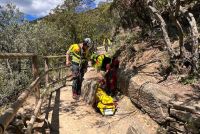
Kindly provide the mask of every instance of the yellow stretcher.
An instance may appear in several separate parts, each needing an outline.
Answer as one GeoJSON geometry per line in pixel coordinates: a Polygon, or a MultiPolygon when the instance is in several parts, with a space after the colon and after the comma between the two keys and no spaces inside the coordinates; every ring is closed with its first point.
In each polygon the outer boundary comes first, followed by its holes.
{"type": "Polygon", "coordinates": [[[103,115],[114,115],[114,114],[116,110],[116,106],[114,102],[112,97],[107,95],[105,91],[103,89],[99,88],[98,88],[96,93],[97,107],[100,111],[102,114],[103,115]]]}

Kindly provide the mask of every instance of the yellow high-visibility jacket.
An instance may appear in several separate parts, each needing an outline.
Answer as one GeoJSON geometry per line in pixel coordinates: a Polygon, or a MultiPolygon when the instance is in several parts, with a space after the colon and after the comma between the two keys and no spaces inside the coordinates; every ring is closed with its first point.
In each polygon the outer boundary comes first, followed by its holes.
{"type": "Polygon", "coordinates": [[[100,55],[99,55],[96,60],[96,63],[94,65],[95,68],[100,70],[105,56],[104,54],[100,55]]]}
{"type": "Polygon", "coordinates": [[[110,46],[112,44],[110,40],[111,39],[104,39],[103,41],[103,45],[106,46],[106,45],[110,46]]]}
{"type": "Polygon", "coordinates": [[[67,52],[67,54],[69,54],[70,55],[72,59],[71,58],[72,62],[78,63],[79,64],[81,60],[81,64],[86,63],[84,62],[88,61],[89,57],[89,54],[88,49],[86,52],[82,52],[84,51],[80,49],[82,48],[78,45],[80,44],[72,44],[69,48],[67,52]]]}
{"type": "Polygon", "coordinates": [[[95,62],[94,67],[98,70],[100,70],[105,71],[106,69],[106,64],[112,63],[111,62],[111,58],[108,56],[104,54],[100,54],[102,55],[98,55],[95,62]]]}

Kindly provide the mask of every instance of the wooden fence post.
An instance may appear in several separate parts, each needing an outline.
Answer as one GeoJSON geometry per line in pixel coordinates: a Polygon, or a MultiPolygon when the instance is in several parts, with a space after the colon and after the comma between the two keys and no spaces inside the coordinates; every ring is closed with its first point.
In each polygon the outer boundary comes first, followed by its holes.
{"type": "MultiPolygon", "coordinates": [[[[45,72],[48,71],[49,67],[49,62],[48,58],[45,58],[45,72]]],[[[48,73],[45,77],[45,86],[48,87],[49,79],[49,75],[48,73]]]]}
{"type": "MultiPolygon", "coordinates": [[[[38,57],[37,56],[33,56],[32,59],[32,68],[33,78],[35,79],[39,76],[38,63],[38,57]]],[[[39,85],[37,85],[35,89],[35,94],[36,100],[35,104],[37,107],[37,104],[40,98],[40,92],[39,85]]]]}
{"type": "MultiPolygon", "coordinates": [[[[63,74],[63,69],[61,69],[61,79],[65,77],[63,74]]],[[[62,85],[65,86],[66,84],[66,80],[64,81],[62,81],[62,85]]]]}

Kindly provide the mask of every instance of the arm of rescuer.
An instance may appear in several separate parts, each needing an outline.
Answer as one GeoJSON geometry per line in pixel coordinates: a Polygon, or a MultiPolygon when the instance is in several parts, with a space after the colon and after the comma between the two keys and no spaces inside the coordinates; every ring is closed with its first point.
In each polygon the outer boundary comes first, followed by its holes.
{"type": "Polygon", "coordinates": [[[101,67],[99,63],[98,59],[97,57],[96,61],[94,57],[90,59],[91,67],[95,67],[94,68],[96,72],[96,77],[100,79],[102,79],[103,75],[102,77],[100,70],[101,72],[100,67],[101,67]]]}
{"type": "Polygon", "coordinates": [[[95,62],[94,66],[96,69],[97,73],[97,77],[102,80],[103,79],[105,79],[105,72],[101,70],[102,64],[104,57],[104,55],[99,55],[97,59],[96,60],[96,64],[95,62]]]}
{"type": "Polygon", "coordinates": [[[106,44],[105,38],[103,41],[103,46],[107,45],[106,44]]]}
{"type": "Polygon", "coordinates": [[[71,62],[70,59],[70,54],[72,50],[72,46],[73,48],[72,44],[66,53],[66,66],[69,66],[71,62]]]}
{"type": "Polygon", "coordinates": [[[94,68],[98,69],[97,70],[97,72],[100,72],[102,67],[103,61],[105,56],[106,55],[102,54],[98,56],[94,65],[94,68]]]}

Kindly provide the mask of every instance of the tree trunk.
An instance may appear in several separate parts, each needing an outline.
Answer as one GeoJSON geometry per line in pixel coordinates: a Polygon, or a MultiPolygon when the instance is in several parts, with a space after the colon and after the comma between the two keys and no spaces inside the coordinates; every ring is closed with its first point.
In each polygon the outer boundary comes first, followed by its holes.
{"type": "Polygon", "coordinates": [[[168,52],[172,58],[173,57],[176,56],[176,55],[172,47],[172,45],[169,37],[168,34],[166,27],[166,24],[163,18],[159,13],[158,10],[150,5],[148,5],[148,9],[153,13],[160,24],[161,28],[163,33],[164,41],[166,45],[168,52]]]}
{"type": "Polygon", "coordinates": [[[184,34],[182,27],[177,18],[178,18],[178,14],[180,10],[180,0],[177,0],[176,3],[175,7],[175,11],[173,11],[172,7],[174,7],[173,2],[175,1],[171,0],[170,3],[171,10],[170,12],[170,16],[178,31],[179,39],[180,53],[180,57],[183,57],[184,53],[184,36],[183,32],[184,34]]]}
{"type": "Polygon", "coordinates": [[[197,73],[197,71],[199,68],[199,63],[198,58],[199,60],[198,45],[198,33],[196,21],[192,13],[188,12],[187,10],[182,7],[180,7],[180,9],[181,13],[185,16],[190,25],[190,27],[192,38],[192,46],[193,44],[192,53],[192,57],[193,55],[192,59],[193,69],[194,73],[197,73]]]}
{"type": "Polygon", "coordinates": [[[183,30],[180,23],[179,22],[174,15],[173,20],[174,22],[178,31],[179,36],[179,40],[180,52],[180,57],[183,57],[184,53],[184,39],[183,30]]]}

